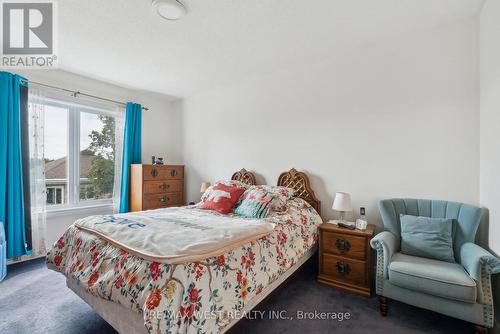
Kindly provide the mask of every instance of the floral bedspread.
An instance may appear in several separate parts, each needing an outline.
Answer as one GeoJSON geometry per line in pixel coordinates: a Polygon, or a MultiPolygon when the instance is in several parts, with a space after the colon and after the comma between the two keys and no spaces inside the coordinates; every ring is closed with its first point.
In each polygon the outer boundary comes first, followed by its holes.
{"type": "Polygon", "coordinates": [[[90,293],[101,298],[119,303],[143,315],[146,329],[151,333],[216,333],[229,323],[232,318],[248,302],[299,260],[317,242],[317,228],[322,219],[311,206],[301,199],[288,200],[288,211],[273,213],[268,219],[277,225],[275,230],[267,236],[215,257],[208,258],[202,261],[183,264],[166,264],[148,261],[130,254],[87,232],[81,230],[72,225],[56,243],[47,255],[47,262],[65,275],[75,280],[90,293]]]}

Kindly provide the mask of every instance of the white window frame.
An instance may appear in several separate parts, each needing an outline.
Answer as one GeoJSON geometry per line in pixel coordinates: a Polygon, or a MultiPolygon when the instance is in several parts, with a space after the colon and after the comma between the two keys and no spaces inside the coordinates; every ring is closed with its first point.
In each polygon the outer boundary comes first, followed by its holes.
{"type": "Polygon", "coordinates": [[[81,112],[92,113],[92,114],[108,116],[115,118],[115,123],[117,117],[116,108],[110,107],[95,106],[90,102],[87,104],[81,103],[86,101],[73,102],[74,98],[57,96],[56,98],[48,97],[38,102],[34,99],[30,99],[30,103],[40,103],[46,105],[67,109],[68,110],[67,125],[67,141],[68,145],[67,160],[67,196],[65,204],[55,204],[47,206],[47,212],[53,212],[79,209],[91,207],[113,206],[113,199],[95,199],[80,201],[79,195],[80,189],[80,182],[79,153],[81,151],[80,144],[80,118],[81,112]]]}

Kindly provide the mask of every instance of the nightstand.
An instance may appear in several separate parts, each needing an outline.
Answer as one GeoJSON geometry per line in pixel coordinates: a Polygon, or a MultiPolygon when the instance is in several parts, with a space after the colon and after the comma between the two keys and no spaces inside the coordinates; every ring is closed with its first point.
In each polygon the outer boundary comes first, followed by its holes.
{"type": "Polygon", "coordinates": [[[328,223],[324,223],[319,226],[320,235],[319,240],[319,269],[318,282],[343,290],[365,296],[371,296],[371,254],[370,241],[374,234],[375,226],[370,224],[368,225],[366,230],[352,230],[345,228],[341,228],[334,224],[328,223]]]}

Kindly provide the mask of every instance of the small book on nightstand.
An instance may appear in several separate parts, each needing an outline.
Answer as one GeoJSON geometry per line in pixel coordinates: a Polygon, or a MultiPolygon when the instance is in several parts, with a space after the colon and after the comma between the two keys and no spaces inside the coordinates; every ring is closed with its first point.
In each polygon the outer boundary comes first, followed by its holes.
{"type": "Polygon", "coordinates": [[[326,223],[335,225],[341,228],[345,228],[353,230],[354,229],[356,229],[356,223],[354,222],[348,222],[346,221],[342,222],[338,220],[330,220],[326,222],[326,223]]]}

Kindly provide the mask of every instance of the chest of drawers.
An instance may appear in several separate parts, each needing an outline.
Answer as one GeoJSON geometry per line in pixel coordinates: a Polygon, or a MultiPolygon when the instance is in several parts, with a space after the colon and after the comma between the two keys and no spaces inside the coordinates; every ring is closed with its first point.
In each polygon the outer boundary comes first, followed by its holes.
{"type": "Polygon", "coordinates": [[[130,209],[132,212],[176,206],[180,206],[184,205],[184,166],[180,165],[158,165],[132,164],[130,176],[130,209]]]}
{"type": "Polygon", "coordinates": [[[328,223],[322,223],[319,228],[320,232],[319,249],[319,270],[318,281],[327,285],[358,294],[366,296],[370,296],[371,292],[371,249],[369,243],[374,233],[374,225],[369,225],[365,231],[341,228],[336,225],[328,223]]]}

